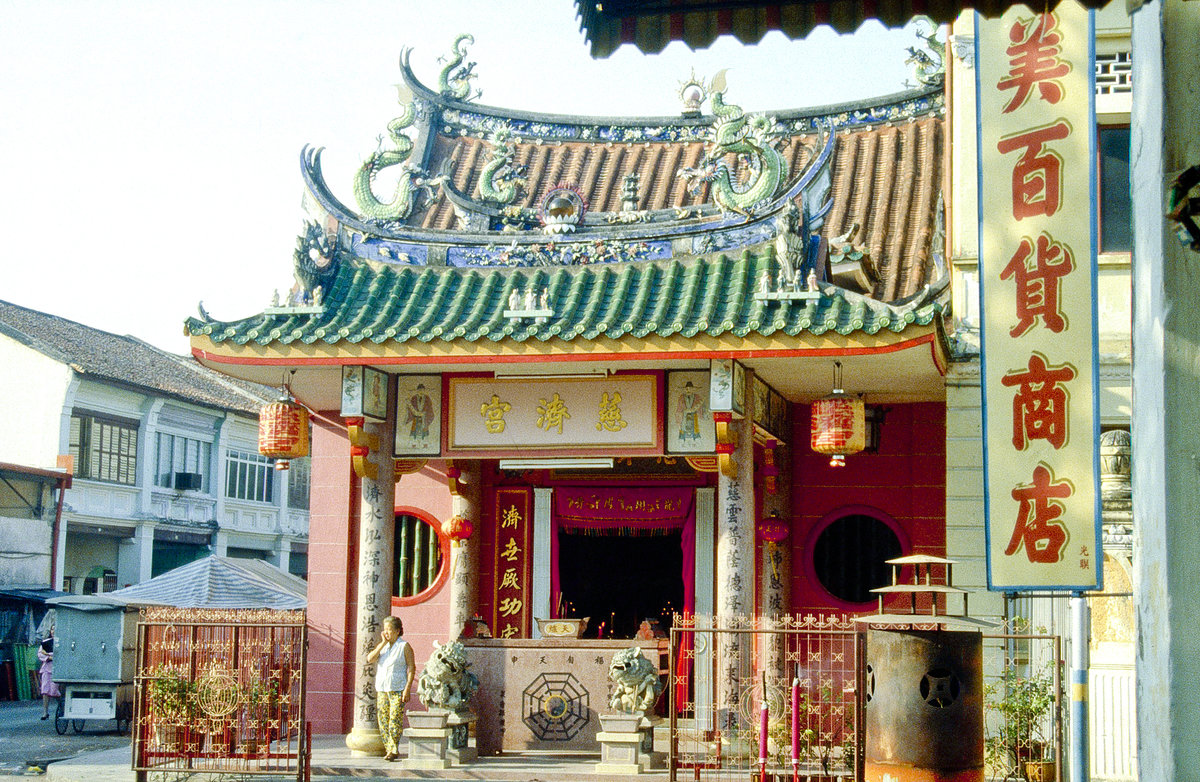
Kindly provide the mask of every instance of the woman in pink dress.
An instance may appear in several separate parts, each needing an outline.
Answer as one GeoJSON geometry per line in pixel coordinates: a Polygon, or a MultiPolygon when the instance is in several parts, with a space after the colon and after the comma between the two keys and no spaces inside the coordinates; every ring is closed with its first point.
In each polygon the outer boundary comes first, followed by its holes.
{"type": "Polygon", "coordinates": [[[41,720],[49,719],[49,705],[52,698],[57,698],[61,695],[59,687],[52,681],[53,667],[53,650],[54,640],[52,630],[50,635],[42,642],[38,649],[37,655],[42,664],[39,669],[39,687],[43,702],[43,713],[41,720]]]}

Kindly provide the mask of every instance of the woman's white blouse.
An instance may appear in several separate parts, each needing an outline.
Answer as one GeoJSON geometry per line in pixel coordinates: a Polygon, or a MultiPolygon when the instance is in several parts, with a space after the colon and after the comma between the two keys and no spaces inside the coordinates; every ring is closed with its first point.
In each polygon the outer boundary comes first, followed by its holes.
{"type": "Polygon", "coordinates": [[[407,667],[404,652],[407,642],[402,639],[398,639],[391,644],[385,647],[378,658],[375,685],[376,691],[387,692],[403,692],[407,676],[407,667]]]}

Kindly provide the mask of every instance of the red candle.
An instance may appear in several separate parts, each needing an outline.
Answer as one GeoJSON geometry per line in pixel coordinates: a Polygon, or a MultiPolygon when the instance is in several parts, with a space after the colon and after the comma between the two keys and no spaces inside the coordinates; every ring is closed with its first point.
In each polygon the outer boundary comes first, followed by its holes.
{"type": "Polygon", "coordinates": [[[800,703],[798,679],[793,679],[791,694],[791,758],[793,765],[797,765],[799,761],[799,707],[800,703]]]}
{"type": "Polygon", "coordinates": [[[759,751],[759,760],[761,764],[765,764],[768,756],[767,748],[769,715],[767,702],[764,696],[761,708],[760,734],[759,751]]]}

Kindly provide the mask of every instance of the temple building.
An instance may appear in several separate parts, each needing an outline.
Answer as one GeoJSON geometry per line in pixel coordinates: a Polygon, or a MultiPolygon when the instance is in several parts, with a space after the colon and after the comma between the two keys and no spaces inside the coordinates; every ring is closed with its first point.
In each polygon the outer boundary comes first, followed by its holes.
{"type": "Polygon", "coordinates": [[[307,221],[295,254],[296,287],[260,313],[234,322],[188,319],[193,354],[206,365],[237,377],[285,387],[313,415],[309,552],[309,713],[317,733],[370,732],[372,687],[364,657],[388,612],[401,616],[419,659],[466,628],[509,639],[541,639],[547,620],[589,618],[580,643],[662,632],[679,615],[854,614],[875,609],[873,589],[890,578],[885,560],[909,554],[946,555],[949,271],[944,256],[945,94],[930,53],[916,90],[861,103],[751,115],[739,108],[735,79],[694,77],[681,86],[679,115],[638,119],[558,116],[495,108],[474,103],[463,35],[433,88],[419,81],[402,56],[401,109],[352,182],[326,182],[319,148],[301,153],[307,221]]]}

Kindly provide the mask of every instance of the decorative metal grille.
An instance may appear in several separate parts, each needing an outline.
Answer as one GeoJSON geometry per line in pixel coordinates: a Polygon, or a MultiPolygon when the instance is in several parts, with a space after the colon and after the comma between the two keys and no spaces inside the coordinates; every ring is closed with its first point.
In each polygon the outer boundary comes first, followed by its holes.
{"type": "Polygon", "coordinates": [[[1132,75],[1131,52],[1125,51],[1108,54],[1097,53],[1095,57],[1095,87],[1097,95],[1102,95],[1118,93],[1129,93],[1132,89],[1132,75]]]}
{"type": "MultiPolygon", "coordinates": [[[[809,616],[757,617],[676,617],[671,634],[669,779],[674,782],[683,774],[698,782],[759,779],[760,711],[765,694],[768,711],[766,774],[776,780],[792,780],[791,743],[793,716],[790,696],[793,679],[798,683],[798,779],[862,779],[863,701],[872,684],[867,680],[864,636],[847,616],[809,616]],[[741,636],[733,648],[752,650],[753,664],[738,667],[746,672],[734,686],[721,684],[718,636],[725,634],[741,636]]],[[[991,779],[1026,780],[1025,762],[1036,756],[1053,758],[1062,767],[1063,698],[1061,674],[1045,661],[1061,660],[1061,638],[1053,635],[1028,633],[1018,626],[1000,628],[1000,634],[984,634],[985,718],[985,774],[991,779]],[[1002,708],[1014,699],[1027,698],[1030,690],[1049,695],[1053,702],[1048,714],[1036,726],[1022,723],[1021,708],[1002,708]]]]}
{"type": "Polygon", "coordinates": [[[796,770],[802,778],[857,777],[860,766],[860,710],[862,643],[852,622],[846,616],[785,616],[773,622],[761,617],[702,617],[688,622],[678,617],[671,634],[670,741],[669,764],[670,779],[675,782],[681,769],[698,781],[758,778],[762,704],[765,696],[767,707],[767,776],[792,779],[793,680],[797,686],[796,736],[800,759],[796,770]],[[720,682],[717,637],[729,634],[740,636],[735,648],[753,650],[756,664],[734,684],[720,682]]]}
{"type": "Polygon", "coordinates": [[[133,745],[134,769],[138,779],[178,779],[197,772],[244,775],[276,775],[308,780],[310,754],[309,729],[304,717],[307,630],[303,611],[152,608],[145,611],[145,621],[139,623],[133,745]]]}

